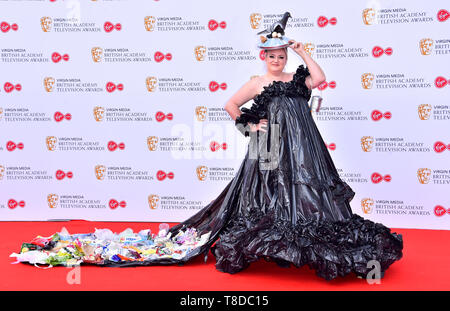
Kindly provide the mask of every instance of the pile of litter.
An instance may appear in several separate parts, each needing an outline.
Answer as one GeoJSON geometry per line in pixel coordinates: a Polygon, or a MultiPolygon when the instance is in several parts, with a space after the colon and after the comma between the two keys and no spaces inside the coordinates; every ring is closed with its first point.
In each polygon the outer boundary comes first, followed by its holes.
{"type": "Polygon", "coordinates": [[[38,236],[28,243],[23,243],[19,254],[14,253],[9,256],[17,259],[15,263],[23,262],[38,265],[59,266],[74,266],[84,264],[104,265],[109,263],[142,262],[164,258],[182,259],[192,250],[201,246],[207,242],[211,232],[199,236],[195,228],[189,228],[179,231],[175,236],[171,237],[168,224],[162,223],[159,227],[158,234],[151,233],[150,229],[142,230],[135,234],[132,229],[127,229],[120,233],[114,233],[108,229],[95,229],[95,233],[79,234],[69,234],[65,228],[49,237],[38,236]]]}

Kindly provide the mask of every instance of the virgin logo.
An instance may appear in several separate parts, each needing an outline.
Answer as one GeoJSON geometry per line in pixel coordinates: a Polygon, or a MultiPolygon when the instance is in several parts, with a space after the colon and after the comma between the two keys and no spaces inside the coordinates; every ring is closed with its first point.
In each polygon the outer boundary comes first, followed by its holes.
{"type": "Polygon", "coordinates": [[[437,142],[435,142],[434,147],[434,151],[438,153],[440,153],[446,150],[447,149],[449,149],[450,151],[450,143],[449,145],[445,145],[443,142],[439,141],[437,142]]]}
{"type": "Polygon", "coordinates": [[[376,184],[376,183],[380,183],[382,181],[390,182],[392,178],[391,179],[391,175],[387,174],[384,176],[376,172],[371,175],[371,181],[376,184]]]}
{"type": "Polygon", "coordinates": [[[167,177],[168,179],[172,179],[174,178],[174,174],[173,172],[165,173],[164,171],[160,170],[158,172],[157,170],[156,176],[159,181],[161,181],[165,179],[167,177]]]}
{"type": "Polygon", "coordinates": [[[336,150],[336,144],[335,143],[331,143],[327,145],[326,145],[328,149],[332,150],[332,151],[336,150]]]}
{"type": "Polygon", "coordinates": [[[120,201],[120,202],[114,199],[110,199],[109,204],[108,204],[111,209],[115,209],[120,206],[120,207],[125,208],[127,204],[126,205],[126,201],[120,201]]]}
{"type": "Polygon", "coordinates": [[[213,19],[211,19],[208,23],[208,28],[212,31],[216,30],[219,27],[223,29],[225,29],[227,25],[225,21],[223,21],[219,23],[213,19]]]}
{"type": "Polygon", "coordinates": [[[446,210],[443,206],[438,205],[436,206],[435,206],[434,210],[434,214],[439,217],[440,217],[446,214],[450,214],[450,208],[446,210]]]}
{"type": "Polygon", "coordinates": [[[383,114],[381,111],[377,110],[373,110],[371,114],[371,116],[372,120],[377,121],[381,120],[384,116],[385,119],[390,119],[392,116],[391,112],[388,111],[383,114]]]}
{"type": "Polygon", "coordinates": [[[124,87],[122,83],[116,85],[116,84],[112,82],[108,82],[106,85],[106,88],[107,92],[111,93],[112,92],[116,90],[116,89],[120,91],[121,91],[125,88],[124,87]]]}
{"type": "Polygon", "coordinates": [[[17,31],[18,29],[18,25],[15,23],[11,24],[11,25],[8,23],[3,21],[0,25],[0,27],[1,31],[5,33],[9,31],[11,28],[13,31],[17,31]]]}
{"type": "Polygon", "coordinates": [[[54,117],[54,118],[56,122],[60,122],[65,119],[69,121],[70,121],[72,117],[70,113],[65,114],[65,115],[62,113],[58,111],[59,112],[55,112],[54,117]]]}
{"type": "Polygon", "coordinates": [[[119,31],[123,28],[122,27],[120,23],[115,24],[115,25],[108,21],[104,23],[104,28],[105,32],[110,33],[108,32],[112,32],[115,28],[118,32],[119,31]]]}
{"type": "Polygon", "coordinates": [[[220,88],[220,89],[225,90],[227,89],[227,85],[226,83],[222,83],[220,84],[215,81],[211,81],[209,85],[209,88],[211,92],[215,92],[216,91],[220,88]]]}
{"type": "Polygon", "coordinates": [[[13,209],[17,207],[18,206],[23,207],[21,208],[25,207],[25,201],[22,200],[22,201],[17,202],[17,201],[13,199],[9,199],[11,200],[8,200],[8,207],[11,209],[13,209]]]}
{"type": "Polygon", "coordinates": [[[155,61],[157,62],[161,62],[165,59],[169,61],[172,59],[172,54],[170,53],[165,54],[165,55],[161,52],[157,51],[154,56],[155,61]]]}
{"type": "Polygon", "coordinates": [[[437,13],[437,17],[438,21],[443,22],[450,18],[450,12],[444,9],[442,9],[437,13]]]}
{"type": "Polygon", "coordinates": [[[125,144],[123,142],[118,144],[117,143],[113,141],[109,141],[107,145],[108,150],[111,151],[115,151],[117,149],[124,150],[125,148],[125,144]]]}
{"type": "Polygon", "coordinates": [[[441,76],[440,76],[435,79],[435,86],[438,88],[442,88],[446,86],[448,84],[450,84],[450,80],[448,80],[445,78],[441,76]]]}
{"type": "Polygon", "coordinates": [[[334,81],[329,82],[325,81],[319,85],[318,88],[319,90],[323,90],[327,88],[328,87],[332,88],[333,90],[336,86],[336,82],[334,81]]]}
{"type": "Polygon", "coordinates": [[[379,57],[383,55],[384,54],[388,55],[388,56],[392,55],[393,51],[394,50],[390,47],[389,47],[384,50],[380,47],[379,46],[375,46],[372,51],[373,56],[375,57],[379,57]]]}
{"type": "Polygon", "coordinates": [[[22,143],[15,144],[14,142],[10,141],[9,140],[6,144],[6,147],[8,151],[12,151],[16,149],[16,148],[22,150],[24,148],[24,144],[22,143]]]}
{"type": "Polygon", "coordinates": [[[61,55],[60,53],[56,52],[54,52],[51,57],[53,62],[56,63],[60,62],[61,60],[68,61],[69,59],[69,55],[67,54],[61,55]]]}
{"type": "Polygon", "coordinates": [[[264,50],[261,50],[259,54],[260,59],[263,61],[265,60],[265,54],[264,50]]]}
{"type": "Polygon", "coordinates": [[[220,149],[226,150],[227,148],[227,144],[225,143],[219,144],[218,142],[214,141],[213,140],[210,144],[210,150],[214,152],[219,150],[220,149]]]}
{"type": "Polygon", "coordinates": [[[61,170],[57,170],[55,174],[57,180],[61,180],[65,178],[66,177],[70,179],[73,177],[73,173],[69,171],[70,172],[65,173],[65,172],[61,170]]]}
{"type": "Polygon", "coordinates": [[[172,113],[168,113],[167,115],[160,111],[158,111],[155,116],[155,117],[158,122],[162,122],[166,117],[168,120],[172,120],[173,119],[173,115],[172,113]]]}
{"type": "Polygon", "coordinates": [[[4,85],[4,88],[5,92],[9,93],[15,90],[20,91],[21,91],[22,87],[21,84],[19,84],[13,85],[12,83],[8,82],[7,81],[4,85]]]}
{"type": "Polygon", "coordinates": [[[337,21],[338,20],[334,17],[329,19],[324,16],[320,16],[317,21],[319,27],[325,27],[329,22],[332,25],[336,25],[337,21]]]}

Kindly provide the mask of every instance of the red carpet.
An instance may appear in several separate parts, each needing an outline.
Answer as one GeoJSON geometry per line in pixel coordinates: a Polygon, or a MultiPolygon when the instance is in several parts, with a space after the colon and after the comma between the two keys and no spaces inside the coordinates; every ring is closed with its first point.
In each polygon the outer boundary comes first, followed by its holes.
{"type": "Polygon", "coordinates": [[[392,231],[403,234],[404,244],[404,257],[389,268],[380,284],[369,285],[366,280],[356,278],[353,274],[328,282],[318,277],[308,267],[296,268],[282,268],[273,263],[262,260],[252,264],[248,269],[233,275],[220,272],[215,269],[215,257],[210,253],[206,265],[200,257],[183,266],[160,266],[117,268],[112,268],[93,266],[80,266],[80,284],[68,284],[67,275],[73,269],[62,267],[56,267],[48,269],[40,269],[28,264],[11,264],[15,259],[8,256],[13,252],[19,252],[21,243],[29,241],[37,235],[48,236],[66,227],[70,233],[85,233],[92,232],[97,228],[108,228],[115,232],[120,232],[129,227],[135,231],[147,228],[157,231],[158,223],[128,223],[71,221],[69,222],[2,222],[0,232],[0,290],[117,290],[187,290],[194,291],[198,290],[283,291],[338,290],[348,291],[353,290],[450,290],[450,250],[449,246],[450,231],[432,230],[396,229],[392,231]]]}

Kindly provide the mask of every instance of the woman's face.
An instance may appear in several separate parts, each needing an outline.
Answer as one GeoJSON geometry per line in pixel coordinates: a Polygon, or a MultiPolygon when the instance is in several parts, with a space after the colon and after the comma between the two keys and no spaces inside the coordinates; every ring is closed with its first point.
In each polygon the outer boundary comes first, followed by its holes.
{"type": "Polygon", "coordinates": [[[265,60],[267,67],[268,71],[273,72],[282,72],[287,62],[287,57],[285,49],[277,49],[275,50],[268,50],[266,53],[265,60]]]}

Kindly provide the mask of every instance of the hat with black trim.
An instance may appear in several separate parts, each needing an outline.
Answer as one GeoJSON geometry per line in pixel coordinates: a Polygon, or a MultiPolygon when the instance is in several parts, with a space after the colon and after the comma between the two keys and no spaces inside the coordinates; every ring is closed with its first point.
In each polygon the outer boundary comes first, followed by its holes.
{"type": "Polygon", "coordinates": [[[289,38],[285,37],[285,28],[288,20],[291,16],[289,12],[284,12],[282,19],[276,22],[269,27],[262,31],[257,34],[262,36],[260,36],[261,43],[258,44],[258,47],[262,49],[269,50],[284,48],[290,45],[289,38]]]}

